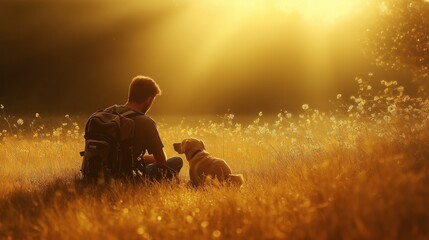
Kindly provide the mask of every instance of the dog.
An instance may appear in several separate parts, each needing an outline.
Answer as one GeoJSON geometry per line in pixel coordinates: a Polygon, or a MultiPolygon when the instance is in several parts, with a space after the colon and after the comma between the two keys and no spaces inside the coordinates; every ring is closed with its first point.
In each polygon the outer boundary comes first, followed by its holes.
{"type": "Polygon", "coordinates": [[[210,155],[205,149],[204,142],[198,139],[192,138],[188,138],[179,143],[173,143],[174,150],[180,154],[185,154],[186,158],[189,163],[189,169],[191,184],[196,187],[206,184],[208,179],[216,181],[216,180],[220,183],[230,183],[233,185],[240,187],[243,185],[244,181],[242,174],[232,174],[231,169],[227,163],[222,159],[216,158],[210,155]]]}

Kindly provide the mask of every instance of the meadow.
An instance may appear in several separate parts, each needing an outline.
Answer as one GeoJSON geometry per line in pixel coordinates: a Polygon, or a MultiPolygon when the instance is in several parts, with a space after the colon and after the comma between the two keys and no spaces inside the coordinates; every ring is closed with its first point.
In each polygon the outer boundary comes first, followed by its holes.
{"type": "Polygon", "coordinates": [[[180,174],[180,183],[126,184],[118,182],[96,187],[86,187],[79,184],[80,152],[83,147],[84,116],[77,121],[73,115],[56,118],[37,114],[26,119],[8,115],[6,106],[2,106],[0,145],[0,239],[249,239],[428,239],[429,235],[429,116],[429,101],[423,98],[409,96],[396,81],[373,82],[357,78],[358,91],[356,96],[333,96],[331,111],[321,112],[304,103],[300,112],[292,113],[282,110],[276,115],[266,116],[263,111],[246,123],[240,122],[234,114],[229,112],[221,116],[177,118],[173,117],[155,117],[168,156],[175,155],[172,144],[190,136],[204,140],[208,152],[227,161],[235,173],[243,173],[245,185],[240,189],[223,186],[209,186],[199,189],[189,187],[188,166],[186,162],[180,174]]]}

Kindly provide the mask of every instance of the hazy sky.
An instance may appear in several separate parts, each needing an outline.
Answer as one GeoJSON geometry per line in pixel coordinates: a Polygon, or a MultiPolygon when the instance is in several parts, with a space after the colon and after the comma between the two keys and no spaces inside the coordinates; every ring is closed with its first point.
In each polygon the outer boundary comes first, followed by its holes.
{"type": "Polygon", "coordinates": [[[234,4],[216,4],[212,1],[161,1],[65,0],[59,1],[37,0],[2,0],[0,6],[0,102],[9,112],[18,113],[48,112],[55,113],[91,112],[115,103],[124,103],[129,82],[134,75],[147,75],[153,77],[163,89],[163,95],[157,99],[151,111],[159,114],[178,113],[224,113],[229,107],[234,113],[276,112],[281,109],[294,110],[306,103],[323,108],[328,99],[334,99],[337,93],[352,93],[356,87],[353,83],[354,76],[365,76],[372,71],[380,78],[404,79],[408,76],[392,72],[384,72],[370,64],[370,60],[365,57],[361,43],[364,37],[365,21],[354,6],[351,11],[342,6],[343,14],[336,16],[331,5],[325,5],[326,17],[313,14],[320,6],[307,7],[305,11],[285,10],[288,6],[279,7],[278,1],[263,5],[257,1],[252,5],[236,0],[234,4]]]}

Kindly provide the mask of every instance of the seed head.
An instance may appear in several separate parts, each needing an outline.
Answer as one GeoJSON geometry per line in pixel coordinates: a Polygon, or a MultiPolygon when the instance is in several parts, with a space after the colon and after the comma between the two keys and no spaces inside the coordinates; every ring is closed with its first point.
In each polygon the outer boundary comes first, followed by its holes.
{"type": "Polygon", "coordinates": [[[303,104],[302,107],[303,110],[307,110],[309,107],[309,105],[307,104],[303,104]]]}
{"type": "Polygon", "coordinates": [[[19,125],[23,125],[24,123],[23,119],[19,118],[17,121],[18,126],[19,125]]]}

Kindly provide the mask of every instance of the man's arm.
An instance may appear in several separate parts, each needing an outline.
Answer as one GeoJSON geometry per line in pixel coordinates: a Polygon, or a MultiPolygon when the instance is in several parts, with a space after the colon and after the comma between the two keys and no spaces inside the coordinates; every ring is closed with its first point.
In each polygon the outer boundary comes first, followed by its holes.
{"type": "Polygon", "coordinates": [[[163,148],[158,148],[160,149],[154,149],[150,155],[144,155],[144,160],[146,164],[155,163],[155,162],[161,165],[166,165],[166,158],[167,158],[163,148]]]}

